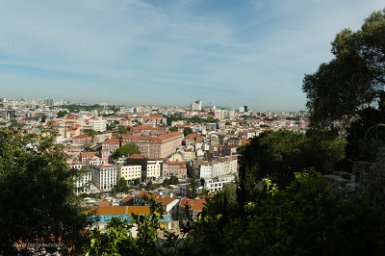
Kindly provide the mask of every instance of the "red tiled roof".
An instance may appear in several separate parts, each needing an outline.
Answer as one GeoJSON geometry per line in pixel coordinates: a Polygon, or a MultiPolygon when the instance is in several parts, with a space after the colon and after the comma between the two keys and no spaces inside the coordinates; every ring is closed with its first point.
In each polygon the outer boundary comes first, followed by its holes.
{"type": "Polygon", "coordinates": [[[123,199],[119,200],[124,203],[126,203],[134,199],[133,198],[133,197],[129,195],[125,196],[123,199]]]}
{"type": "Polygon", "coordinates": [[[190,199],[185,197],[180,200],[179,206],[184,208],[186,206],[184,205],[189,205],[193,211],[200,212],[203,210],[204,204],[206,204],[206,200],[204,199],[190,199]]]}
{"type": "Polygon", "coordinates": [[[80,157],[91,157],[96,156],[97,152],[81,152],[80,155],[80,157]]]}
{"type": "Polygon", "coordinates": [[[136,131],[137,133],[137,131],[146,130],[153,130],[157,129],[152,126],[149,126],[141,125],[139,126],[132,127],[132,131],[136,131]]]}
{"type": "Polygon", "coordinates": [[[149,115],[149,118],[152,118],[163,119],[163,117],[164,116],[160,115],[152,114],[154,115],[149,115]]]}
{"type": "Polygon", "coordinates": [[[68,119],[76,119],[79,117],[76,115],[69,115],[65,118],[68,119]]]}
{"type": "Polygon", "coordinates": [[[145,159],[145,155],[143,154],[133,154],[129,156],[129,158],[134,159],[145,159]]]}
{"type": "Polygon", "coordinates": [[[106,140],[102,143],[120,143],[120,140],[117,138],[111,138],[106,140]]]}
{"type": "Polygon", "coordinates": [[[79,135],[73,138],[74,139],[86,139],[91,138],[91,136],[84,134],[80,134],[82,135],[79,135]]]}
{"type": "Polygon", "coordinates": [[[108,207],[112,205],[112,202],[110,201],[99,201],[95,203],[100,207],[108,207]]]}
{"type": "Polygon", "coordinates": [[[186,164],[183,162],[178,162],[170,161],[165,162],[168,164],[166,165],[173,166],[179,166],[181,168],[186,168],[186,164]]]}
{"type": "Polygon", "coordinates": [[[157,196],[156,194],[147,192],[148,191],[141,191],[137,193],[134,195],[138,198],[142,198],[145,197],[149,199],[150,198],[156,198],[157,196]]]}
{"type": "Polygon", "coordinates": [[[156,203],[160,203],[164,206],[166,206],[174,201],[176,199],[173,197],[166,196],[164,197],[159,197],[155,199],[156,203]]]}
{"type": "Polygon", "coordinates": [[[201,138],[200,134],[198,134],[192,133],[194,134],[189,134],[184,138],[188,139],[201,138]]]}

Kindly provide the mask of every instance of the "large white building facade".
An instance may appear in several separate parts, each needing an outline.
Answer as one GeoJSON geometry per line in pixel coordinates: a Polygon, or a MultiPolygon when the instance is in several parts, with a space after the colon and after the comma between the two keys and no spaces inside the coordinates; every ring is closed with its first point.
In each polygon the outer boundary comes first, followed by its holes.
{"type": "Polygon", "coordinates": [[[94,184],[99,190],[104,191],[111,191],[113,188],[117,183],[117,169],[115,166],[106,164],[104,165],[96,166],[92,166],[92,180],[94,184]]]}
{"type": "Polygon", "coordinates": [[[122,166],[118,167],[118,178],[123,178],[127,181],[131,181],[139,178],[140,179],[141,179],[142,173],[142,166],[140,165],[128,165],[126,166],[122,166]]]}

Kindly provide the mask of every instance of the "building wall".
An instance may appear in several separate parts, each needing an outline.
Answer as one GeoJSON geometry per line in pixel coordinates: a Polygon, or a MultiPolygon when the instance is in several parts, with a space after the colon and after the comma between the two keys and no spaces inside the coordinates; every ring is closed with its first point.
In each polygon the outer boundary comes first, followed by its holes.
{"type": "Polygon", "coordinates": [[[126,180],[134,180],[138,178],[141,179],[142,173],[142,166],[140,165],[129,165],[127,166],[123,166],[119,167],[118,176],[119,178],[122,177],[126,180]]]}
{"type": "Polygon", "coordinates": [[[230,183],[234,181],[234,176],[230,176],[223,176],[219,178],[206,178],[205,181],[204,185],[204,189],[209,191],[212,192],[222,191],[224,185],[228,183],[230,183]]]}
{"type": "Polygon", "coordinates": [[[148,161],[147,163],[147,167],[145,177],[148,180],[152,180],[157,179],[160,177],[161,173],[162,165],[162,161],[148,161]]]}
{"type": "Polygon", "coordinates": [[[93,166],[92,169],[92,180],[95,186],[99,189],[105,191],[111,191],[113,188],[117,183],[117,168],[113,166],[93,166]]]}
{"type": "Polygon", "coordinates": [[[175,152],[177,147],[181,145],[183,140],[183,134],[179,134],[181,135],[176,135],[162,140],[162,136],[158,138],[147,136],[132,136],[123,138],[122,144],[134,143],[139,146],[141,153],[145,155],[146,158],[163,158],[167,157],[171,155],[175,152]]]}
{"type": "Polygon", "coordinates": [[[183,163],[165,163],[163,168],[163,172],[162,176],[164,177],[168,177],[175,176],[179,178],[186,178],[187,176],[187,168],[185,164],[183,163]]]}

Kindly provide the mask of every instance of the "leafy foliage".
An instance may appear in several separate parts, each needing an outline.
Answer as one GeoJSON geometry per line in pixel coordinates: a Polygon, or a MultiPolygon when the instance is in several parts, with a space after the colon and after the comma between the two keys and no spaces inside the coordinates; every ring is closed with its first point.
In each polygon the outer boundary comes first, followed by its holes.
{"type": "Polygon", "coordinates": [[[118,148],[111,156],[113,159],[117,159],[117,158],[125,156],[127,157],[130,155],[135,154],[139,154],[140,152],[140,148],[134,143],[128,143],[118,148]]]}
{"type": "Polygon", "coordinates": [[[250,144],[240,149],[240,155],[239,159],[240,167],[239,173],[240,183],[239,195],[243,202],[252,201],[258,185],[258,181],[268,177],[280,186],[284,186],[288,184],[292,181],[294,173],[302,171],[305,169],[313,168],[319,172],[328,173],[333,171],[337,162],[344,158],[345,140],[338,138],[324,138],[318,135],[309,135],[288,131],[278,131],[276,132],[266,132],[251,140],[250,144]]]}
{"type": "Polygon", "coordinates": [[[94,229],[91,234],[90,245],[86,255],[148,255],[179,255],[179,253],[184,247],[179,245],[184,235],[183,231],[180,236],[166,230],[163,221],[163,214],[165,213],[160,203],[156,203],[153,199],[142,198],[149,202],[150,208],[150,214],[146,215],[132,215],[132,223],[115,218],[108,223],[106,232],[94,229]],[[132,231],[135,227],[137,234],[136,238],[132,235],[132,231]],[[163,234],[163,239],[160,238],[160,234],[163,234]]]}
{"type": "Polygon", "coordinates": [[[118,193],[122,192],[124,193],[128,193],[129,189],[129,187],[126,180],[122,177],[121,176],[117,183],[118,184],[114,186],[114,192],[118,193]]]}
{"type": "Polygon", "coordinates": [[[83,134],[93,137],[96,135],[101,134],[101,133],[95,130],[91,129],[85,129],[81,132],[83,132],[83,134]]]}
{"type": "Polygon", "coordinates": [[[193,131],[191,127],[185,127],[183,131],[184,136],[186,136],[193,133],[193,131]]]}
{"type": "Polygon", "coordinates": [[[73,184],[74,173],[68,170],[65,164],[66,156],[62,150],[62,146],[54,143],[55,133],[51,128],[42,130],[41,136],[23,134],[20,130],[0,129],[0,191],[0,217],[0,254],[8,255],[12,253],[12,244],[17,241],[22,243],[47,242],[54,242],[60,240],[66,244],[71,245],[81,242],[80,231],[87,223],[85,218],[82,214],[77,197],[74,193],[73,184]]]}
{"type": "Polygon", "coordinates": [[[225,220],[225,209],[231,209],[231,207],[221,208],[215,206],[218,202],[208,204],[193,232],[192,247],[197,249],[193,255],[257,255],[299,255],[378,255],[382,253],[383,239],[383,228],[381,210],[369,204],[365,195],[359,194],[352,198],[347,198],[339,194],[335,194],[326,183],[319,173],[311,172],[296,173],[294,179],[288,187],[281,189],[268,179],[261,180],[255,200],[242,205],[242,213],[235,213],[231,219],[225,220]]]}
{"type": "Polygon", "coordinates": [[[68,112],[66,111],[59,111],[57,115],[57,118],[62,118],[66,116],[67,114],[68,116],[68,112]]]}
{"type": "Polygon", "coordinates": [[[174,126],[172,127],[170,127],[169,130],[171,132],[178,132],[178,128],[174,126]]]}
{"type": "Polygon", "coordinates": [[[348,123],[352,117],[358,118],[365,113],[360,111],[369,107],[380,106],[384,104],[385,95],[383,89],[385,82],[385,44],[383,37],[385,30],[385,10],[380,12],[374,12],[370,17],[366,19],[361,29],[355,32],[346,29],[338,33],[332,45],[332,52],[336,57],[328,63],[325,63],[320,66],[316,73],[304,76],[303,89],[306,94],[308,99],[307,106],[310,111],[310,117],[311,125],[320,128],[337,128],[348,123]]]}
{"type": "Polygon", "coordinates": [[[173,185],[177,185],[179,182],[178,178],[176,176],[172,176],[169,178],[165,178],[163,182],[164,186],[173,185]]]}

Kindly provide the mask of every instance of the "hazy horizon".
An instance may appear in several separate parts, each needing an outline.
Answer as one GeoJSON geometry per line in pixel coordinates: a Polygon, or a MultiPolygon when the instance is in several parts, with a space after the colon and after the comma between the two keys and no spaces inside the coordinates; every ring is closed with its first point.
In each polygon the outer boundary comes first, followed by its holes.
{"type": "Polygon", "coordinates": [[[117,105],[187,106],[193,101],[199,99],[217,106],[233,107],[246,105],[258,110],[283,111],[305,110],[306,97],[302,92],[302,81],[304,74],[315,72],[320,64],[331,59],[330,44],[338,32],[345,28],[357,30],[371,13],[384,8],[385,4],[381,1],[342,0],[338,1],[302,0],[285,1],[281,0],[262,1],[258,0],[226,1],[215,0],[157,1],[123,0],[110,1],[104,0],[74,0],[60,1],[38,0],[34,1],[20,0],[8,1],[0,0],[0,21],[3,25],[0,29],[0,78],[1,98],[44,98],[67,99],[73,102],[95,103],[104,102],[117,105]]]}

